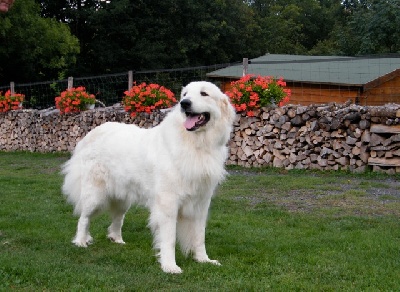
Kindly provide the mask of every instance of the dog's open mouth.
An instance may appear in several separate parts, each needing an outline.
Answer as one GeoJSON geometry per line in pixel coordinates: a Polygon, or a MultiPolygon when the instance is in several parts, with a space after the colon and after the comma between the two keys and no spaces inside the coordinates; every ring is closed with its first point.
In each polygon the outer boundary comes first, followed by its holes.
{"type": "Polygon", "coordinates": [[[186,119],[184,124],[185,128],[189,131],[193,131],[207,124],[210,119],[210,113],[206,112],[200,113],[195,113],[187,111],[185,113],[187,118],[186,119]]]}

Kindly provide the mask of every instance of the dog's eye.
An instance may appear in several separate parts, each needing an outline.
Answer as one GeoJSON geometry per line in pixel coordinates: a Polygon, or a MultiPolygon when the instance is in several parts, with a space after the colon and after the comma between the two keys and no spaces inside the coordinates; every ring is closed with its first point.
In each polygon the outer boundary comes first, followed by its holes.
{"type": "Polygon", "coordinates": [[[187,93],[186,91],[185,93],[183,93],[184,98],[185,97],[187,93]]]}
{"type": "Polygon", "coordinates": [[[203,91],[200,92],[201,96],[209,96],[208,93],[207,93],[203,91]]]}

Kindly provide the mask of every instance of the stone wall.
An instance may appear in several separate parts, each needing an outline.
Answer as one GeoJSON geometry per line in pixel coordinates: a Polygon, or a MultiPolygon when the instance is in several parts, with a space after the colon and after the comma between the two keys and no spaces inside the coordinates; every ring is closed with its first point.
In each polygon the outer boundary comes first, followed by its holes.
{"type": "MultiPolygon", "coordinates": [[[[303,106],[291,105],[280,108],[264,108],[257,112],[255,117],[250,118],[238,113],[231,139],[229,143],[230,153],[227,164],[249,167],[268,166],[281,167],[287,169],[306,169],[363,171],[369,167],[376,171],[384,171],[390,173],[400,172],[400,105],[393,104],[382,107],[364,107],[347,104],[337,104],[303,106]]],[[[71,151],[79,140],[93,128],[107,121],[130,123],[146,128],[155,126],[164,118],[165,113],[140,114],[133,119],[119,107],[108,107],[86,111],[79,114],[60,115],[58,110],[23,110],[0,113],[0,150],[5,151],[19,150],[41,152],[71,151]]]]}

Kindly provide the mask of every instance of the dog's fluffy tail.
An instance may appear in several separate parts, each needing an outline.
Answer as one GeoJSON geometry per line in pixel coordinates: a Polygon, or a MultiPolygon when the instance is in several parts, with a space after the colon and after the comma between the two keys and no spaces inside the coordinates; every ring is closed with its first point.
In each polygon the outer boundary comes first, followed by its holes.
{"type": "Polygon", "coordinates": [[[80,204],[81,200],[81,170],[80,163],[76,162],[76,157],[73,157],[65,163],[62,167],[62,173],[65,176],[63,185],[62,186],[62,191],[66,198],[68,202],[74,206],[74,214],[81,214],[81,208],[80,204]]]}

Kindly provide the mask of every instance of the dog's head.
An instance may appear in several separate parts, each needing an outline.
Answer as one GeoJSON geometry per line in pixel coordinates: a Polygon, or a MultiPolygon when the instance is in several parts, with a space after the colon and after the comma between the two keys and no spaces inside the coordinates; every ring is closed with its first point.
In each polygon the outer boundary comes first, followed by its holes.
{"type": "Polygon", "coordinates": [[[219,120],[232,124],[235,114],[233,106],[230,104],[229,99],[217,86],[212,83],[204,81],[198,81],[196,82],[192,82],[183,88],[181,93],[180,106],[181,111],[185,118],[184,127],[189,131],[195,131],[205,129],[212,124],[219,120]]]}

